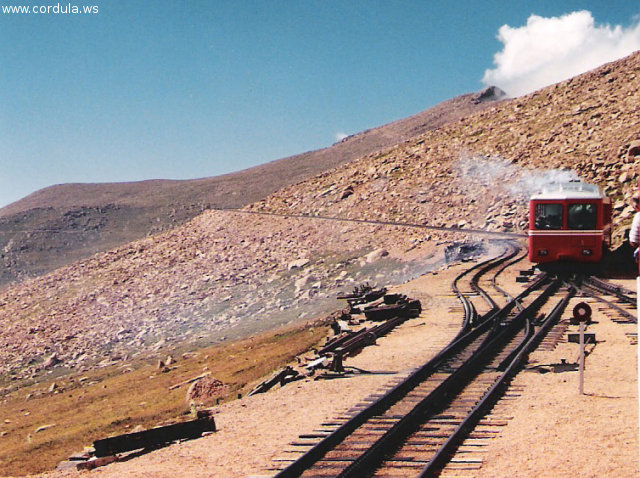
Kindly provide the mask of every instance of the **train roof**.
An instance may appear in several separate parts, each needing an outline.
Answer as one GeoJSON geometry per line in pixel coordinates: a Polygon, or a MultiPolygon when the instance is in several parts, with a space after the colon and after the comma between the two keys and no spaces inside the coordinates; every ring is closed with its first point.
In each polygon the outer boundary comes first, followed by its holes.
{"type": "Polygon", "coordinates": [[[602,199],[604,196],[598,186],[580,181],[570,181],[566,182],[551,183],[544,186],[540,192],[532,195],[530,199],[535,200],[544,200],[553,199],[557,200],[576,199],[602,199]]]}

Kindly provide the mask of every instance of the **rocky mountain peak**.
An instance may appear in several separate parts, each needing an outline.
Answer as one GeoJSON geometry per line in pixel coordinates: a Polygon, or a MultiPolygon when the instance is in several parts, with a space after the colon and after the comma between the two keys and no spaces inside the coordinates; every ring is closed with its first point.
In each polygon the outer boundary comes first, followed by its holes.
{"type": "Polygon", "coordinates": [[[507,93],[503,91],[503,90],[496,86],[489,86],[482,91],[475,97],[474,101],[476,104],[485,102],[501,100],[507,98],[507,93]]]}

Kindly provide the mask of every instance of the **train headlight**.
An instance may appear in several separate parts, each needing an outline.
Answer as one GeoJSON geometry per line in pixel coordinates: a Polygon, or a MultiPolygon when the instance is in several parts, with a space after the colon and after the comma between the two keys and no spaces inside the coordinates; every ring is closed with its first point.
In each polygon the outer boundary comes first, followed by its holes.
{"type": "Polygon", "coordinates": [[[590,249],[583,249],[582,251],[582,255],[585,256],[589,256],[593,254],[593,251],[590,249]]]}
{"type": "Polygon", "coordinates": [[[546,249],[539,249],[538,251],[538,255],[541,256],[547,256],[548,254],[548,250],[546,249]]]}

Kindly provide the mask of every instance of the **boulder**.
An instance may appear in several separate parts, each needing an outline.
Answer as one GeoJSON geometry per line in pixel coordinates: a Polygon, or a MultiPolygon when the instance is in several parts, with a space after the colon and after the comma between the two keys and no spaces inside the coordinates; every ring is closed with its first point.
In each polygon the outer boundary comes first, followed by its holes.
{"type": "Polygon", "coordinates": [[[35,429],[34,433],[38,433],[46,430],[55,426],[55,424],[46,424],[48,425],[43,425],[35,429]]]}
{"type": "Polygon", "coordinates": [[[496,86],[489,86],[475,97],[474,102],[475,104],[486,102],[499,100],[504,98],[508,95],[503,90],[496,86]]]}
{"type": "Polygon", "coordinates": [[[43,367],[45,368],[49,368],[59,363],[60,363],[60,359],[58,357],[56,353],[54,353],[46,359],[43,363],[43,367]]]}
{"type": "Polygon", "coordinates": [[[187,392],[186,399],[187,404],[195,403],[199,404],[210,403],[217,398],[218,398],[226,391],[227,387],[223,382],[210,376],[206,376],[192,383],[187,392]]]}
{"type": "Polygon", "coordinates": [[[368,263],[372,263],[377,261],[384,257],[388,256],[389,254],[388,250],[382,249],[377,249],[364,256],[364,260],[368,263]]]}
{"type": "Polygon", "coordinates": [[[354,193],[353,187],[350,185],[343,190],[343,191],[340,198],[341,200],[344,199],[348,198],[350,196],[354,193]]]}
{"type": "Polygon", "coordinates": [[[628,160],[634,160],[636,156],[640,156],[640,140],[634,140],[636,141],[632,141],[629,147],[627,154],[628,160]]]}
{"type": "Polygon", "coordinates": [[[313,278],[311,275],[306,275],[294,281],[296,293],[298,292],[308,284],[313,278]]]}

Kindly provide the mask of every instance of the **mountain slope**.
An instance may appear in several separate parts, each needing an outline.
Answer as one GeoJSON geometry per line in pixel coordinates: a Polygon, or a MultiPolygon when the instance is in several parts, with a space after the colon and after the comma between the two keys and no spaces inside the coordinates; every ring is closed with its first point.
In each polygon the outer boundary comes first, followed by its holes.
{"type": "Polygon", "coordinates": [[[630,221],[632,210],[628,200],[637,187],[638,172],[636,158],[627,155],[631,142],[640,138],[640,112],[638,108],[640,77],[640,53],[626,58],[525,96],[495,105],[489,109],[426,133],[395,148],[361,158],[339,169],[286,188],[252,206],[252,210],[347,217],[404,221],[436,225],[460,223],[463,227],[523,231],[526,225],[526,197],[545,180],[579,176],[602,187],[615,200],[615,226],[630,221]]]}
{"type": "Polygon", "coordinates": [[[36,276],[93,254],[182,224],[209,208],[236,208],[257,201],[287,185],[293,184],[377,150],[391,146],[412,137],[483,109],[505,95],[499,89],[490,88],[480,93],[464,95],[442,103],[416,115],[348,137],[328,148],[296,155],[238,172],[215,177],[191,180],[154,180],[124,183],[86,184],[64,184],[42,189],[0,210],[0,285],[19,279],[36,276]]]}
{"type": "MultiPolygon", "coordinates": [[[[47,358],[54,355],[65,367],[82,370],[99,360],[122,361],[129,354],[145,354],[182,341],[214,340],[225,336],[246,334],[318,313],[335,306],[335,291],[361,282],[396,283],[421,272],[440,256],[443,242],[466,236],[456,232],[440,232],[299,218],[288,218],[227,211],[206,211],[182,227],[102,253],[38,278],[0,290],[0,377],[18,380],[48,372],[47,358]]],[[[635,158],[626,155],[630,142],[640,136],[640,53],[523,97],[509,100],[381,152],[371,154],[274,193],[247,210],[390,220],[450,227],[518,231],[525,225],[526,189],[534,183],[574,171],[606,188],[616,202],[616,224],[626,224],[631,216],[623,200],[634,191],[637,175],[635,158]]]]}

